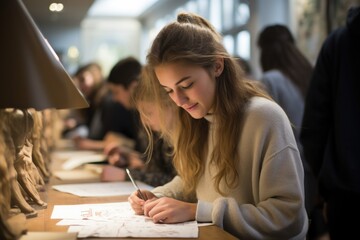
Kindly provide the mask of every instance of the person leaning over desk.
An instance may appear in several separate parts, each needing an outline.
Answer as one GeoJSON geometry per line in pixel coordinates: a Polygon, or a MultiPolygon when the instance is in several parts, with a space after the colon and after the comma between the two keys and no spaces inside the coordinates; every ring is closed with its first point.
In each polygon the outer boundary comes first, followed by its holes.
{"type": "Polygon", "coordinates": [[[136,148],[137,138],[136,140],[139,122],[138,117],[136,112],[131,105],[131,95],[136,87],[138,82],[138,78],[141,72],[142,66],[140,62],[135,58],[130,56],[122,58],[112,67],[106,82],[106,86],[110,91],[106,96],[106,100],[96,110],[93,114],[94,115],[94,119],[91,124],[89,136],[85,138],[78,136],[74,138],[74,144],[77,149],[89,150],[103,150],[106,144],[113,142],[127,146],[131,148],[136,148]]]}
{"type": "Polygon", "coordinates": [[[176,21],[164,27],[154,40],[147,57],[150,77],[146,82],[154,93],[157,105],[161,106],[170,98],[179,107],[174,128],[163,128],[162,133],[170,138],[174,148],[173,161],[178,174],[172,181],[151,191],[142,190],[148,200],[144,201],[135,192],[131,194],[128,200],[136,213],[151,217],[154,222],[175,223],[193,220],[200,222],[212,222],[240,239],[305,239],[308,227],[308,220],[304,204],[304,174],[302,164],[290,122],[283,110],[252,82],[245,79],[239,64],[226,51],[221,42],[221,37],[206,19],[191,13],[180,13],[176,21]],[[164,91],[169,95],[162,97],[164,91]]]}
{"type": "Polygon", "coordinates": [[[146,66],[145,66],[140,78],[138,86],[132,95],[135,107],[140,113],[140,119],[144,127],[139,129],[139,149],[144,149],[144,153],[131,149],[126,149],[123,147],[110,145],[105,148],[105,152],[108,157],[108,161],[110,165],[104,167],[101,176],[101,181],[119,181],[130,180],[125,172],[124,168],[130,168],[133,178],[155,187],[162,185],[170,181],[177,174],[172,163],[172,159],[171,155],[172,149],[167,140],[163,138],[159,132],[162,123],[159,119],[164,119],[166,127],[170,127],[173,122],[174,109],[176,108],[170,99],[165,107],[167,113],[163,115],[159,112],[159,108],[155,103],[154,95],[148,90],[146,85],[142,84],[147,76],[146,66]],[[148,145],[147,136],[151,139],[151,145],[148,145]],[[152,149],[150,155],[146,148],[152,149]]]}

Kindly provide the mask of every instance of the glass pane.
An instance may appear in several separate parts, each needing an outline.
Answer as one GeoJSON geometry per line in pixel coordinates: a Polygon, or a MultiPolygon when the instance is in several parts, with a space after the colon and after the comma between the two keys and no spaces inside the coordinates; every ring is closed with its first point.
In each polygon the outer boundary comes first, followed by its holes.
{"type": "Polygon", "coordinates": [[[198,13],[198,7],[195,1],[193,0],[191,0],[185,4],[185,9],[190,12],[197,13],[198,13]]]}
{"type": "Polygon", "coordinates": [[[223,43],[226,49],[230,55],[234,55],[234,40],[233,36],[229,35],[227,35],[223,37],[223,43]]]}
{"type": "Polygon", "coordinates": [[[250,17],[250,12],[249,5],[246,3],[241,3],[237,6],[236,11],[236,24],[238,25],[242,25],[246,24],[250,17]]]}
{"type": "Polygon", "coordinates": [[[247,31],[242,31],[237,34],[237,54],[243,58],[247,60],[251,59],[250,58],[250,33],[247,31]]]}
{"type": "Polygon", "coordinates": [[[209,3],[208,5],[209,1],[207,0],[198,0],[198,14],[202,16],[203,17],[208,18],[209,16],[209,3]]]}
{"type": "Polygon", "coordinates": [[[217,0],[211,0],[210,4],[210,18],[209,18],[211,23],[216,29],[217,31],[221,31],[222,28],[221,23],[221,1],[217,0]]]}
{"type": "Polygon", "coordinates": [[[225,30],[232,28],[234,25],[234,16],[233,12],[234,8],[234,0],[223,0],[223,26],[225,30]]]}

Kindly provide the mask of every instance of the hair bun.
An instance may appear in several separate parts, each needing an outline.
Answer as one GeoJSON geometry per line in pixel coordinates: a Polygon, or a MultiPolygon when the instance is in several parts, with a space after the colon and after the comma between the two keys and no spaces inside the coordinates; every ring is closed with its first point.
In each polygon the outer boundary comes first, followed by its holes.
{"type": "Polygon", "coordinates": [[[177,15],[177,22],[181,24],[187,24],[185,23],[196,25],[203,28],[210,30],[214,38],[215,37],[218,41],[222,41],[222,38],[220,34],[218,33],[217,32],[213,25],[204,18],[194,13],[184,12],[182,12],[177,15]]]}
{"type": "Polygon", "coordinates": [[[197,20],[195,15],[194,17],[194,15],[190,13],[182,12],[177,15],[177,22],[182,23],[190,23],[200,25],[198,19],[197,20]]]}

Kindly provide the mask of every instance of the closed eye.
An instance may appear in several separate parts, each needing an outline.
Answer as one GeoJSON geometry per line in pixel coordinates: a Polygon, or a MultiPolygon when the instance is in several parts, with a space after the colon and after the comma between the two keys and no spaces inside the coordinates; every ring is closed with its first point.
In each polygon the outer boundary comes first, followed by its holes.
{"type": "MultiPolygon", "coordinates": [[[[185,90],[188,89],[189,89],[193,86],[194,82],[191,82],[191,83],[185,86],[179,86],[180,88],[185,90]]],[[[165,87],[164,88],[164,89],[167,94],[170,94],[174,91],[172,89],[165,87]]]]}
{"type": "Polygon", "coordinates": [[[191,82],[190,84],[186,86],[182,86],[183,89],[187,89],[191,88],[194,82],[191,82]]]}

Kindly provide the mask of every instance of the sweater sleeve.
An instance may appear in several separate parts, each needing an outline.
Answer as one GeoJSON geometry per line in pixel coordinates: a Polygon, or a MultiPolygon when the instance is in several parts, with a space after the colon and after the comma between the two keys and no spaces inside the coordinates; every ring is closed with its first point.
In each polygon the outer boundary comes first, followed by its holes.
{"type": "Polygon", "coordinates": [[[255,204],[247,203],[243,203],[239,204],[234,198],[228,197],[219,197],[212,202],[198,201],[196,216],[197,222],[211,222],[241,239],[305,239],[308,226],[308,220],[306,214],[298,214],[303,207],[302,200],[298,193],[298,189],[302,189],[302,176],[297,174],[297,168],[302,167],[299,165],[294,165],[292,161],[280,161],[280,159],[291,159],[297,152],[291,148],[286,149],[270,160],[272,164],[266,163],[263,169],[263,178],[260,182],[260,188],[262,193],[259,196],[259,202],[255,204]],[[277,174],[269,174],[269,172],[277,172],[277,174]]]}
{"type": "MultiPolygon", "coordinates": [[[[291,226],[287,226],[290,231],[283,231],[283,229],[276,229],[277,222],[271,222],[269,217],[265,216],[268,214],[264,208],[262,212],[258,211],[259,214],[252,216],[253,219],[257,219],[256,228],[253,228],[255,225],[249,223],[247,218],[254,213],[254,206],[250,205],[244,205],[239,207],[235,199],[231,198],[219,198],[212,203],[199,201],[197,211],[196,220],[199,222],[212,222],[216,225],[237,236],[242,236],[241,239],[306,239],[306,230],[309,224],[307,223],[299,225],[302,234],[295,236],[289,236],[288,233],[292,231],[291,226]],[[274,229],[270,237],[266,232],[269,226],[274,229]],[[261,229],[257,227],[263,223],[265,223],[261,229]],[[212,213],[209,216],[208,213],[212,213]]],[[[284,219],[276,219],[284,222],[289,219],[285,217],[284,219]]]]}
{"type": "Polygon", "coordinates": [[[190,196],[185,196],[183,193],[183,184],[182,180],[179,176],[175,176],[170,182],[162,186],[157,187],[151,191],[158,197],[170,197],[181,201],[192,202],[196,202],[196,200],[195,193],[190,196]]]}
{"type": "Polygon", "coordinates": [[[220,194],[212,193],[208,180],[201,183],[201,189],[198,189],[198,203],[196,215],[196,220],[200,222],[211,222],[237,237],[241,239],[305,239],[308,227],[308,220],[304,205],[303,167],[289,121],[284,113],[277,104],[263,100],[259,100],[250,104],[248,113],[245,117],[243,131],[239,141],[239,151],[241,158],[238,166],[239,180],[240,184],[235,189],[223,187],[226,194],[220,194]]]}

